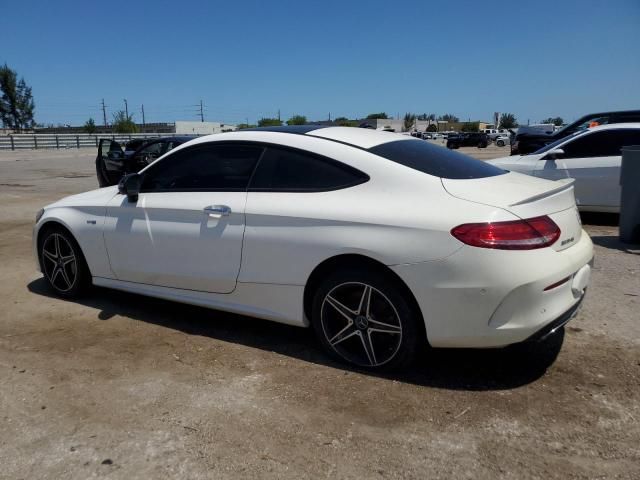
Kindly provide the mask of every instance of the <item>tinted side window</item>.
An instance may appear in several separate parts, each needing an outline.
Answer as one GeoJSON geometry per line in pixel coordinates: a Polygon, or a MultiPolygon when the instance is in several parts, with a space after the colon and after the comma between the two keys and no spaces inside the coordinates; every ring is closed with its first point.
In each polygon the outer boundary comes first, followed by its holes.
{"type": "Polygon", "coordinates": [[[427,174],[443,178],[454,179],[468,179],[489,177],[507,173],[507,171],[457,152],[425,142],[416,140],[398,140],[378,145],[369,149],[370,152],[387,159],[427,174]]]}
{"type": "Polygon", "coordinates": [[[336,161],[309,153],[291,149],[282,149],[274,147],[268,147],[261,160],[252,180],[250,190],[303,191],[324,191],[350,187],[367,181],[369,177],[365,174],[353,168],[336,161]]]}
{"type": "Polygon", "coordinates": [[[144,173],[141,191],[145,192],[156,191],[197,191],[218,190],[239,191],[246,190],[255,166],[263,151],[263,147],[232,144],[220,145],[197,145],[174,153],[156,163],[144,173]]]}
{"type": "Polygon", "coordinates": [[[628,130],[614,130],[598,132],[581,137],[561,148],[565,151],[565,158],[579,158],[590,157],[617,156],[621,155],[621,150],[623,146],[638,144],[640,141],[640,130],[628,130]]]}

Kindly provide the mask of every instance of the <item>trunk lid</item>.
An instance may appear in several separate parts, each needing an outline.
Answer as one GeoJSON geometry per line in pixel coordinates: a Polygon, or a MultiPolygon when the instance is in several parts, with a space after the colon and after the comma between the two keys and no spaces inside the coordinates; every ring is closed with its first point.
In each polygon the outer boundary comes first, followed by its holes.
{"type": "Polygon", "coordinates": [[[573,179],[565,179],[557,181],[551,181],[513,172],[502,175],[475,179],[442,179],[443,188],[451,195],[461,199],[504,209],[522,219],[533,218],[538,216],[547,215],[560,227],[561,233],[560,237],[551,247],[558,251],[566,249],[577,243],[581,235],[582,227],[575,201],[573,179]]]}

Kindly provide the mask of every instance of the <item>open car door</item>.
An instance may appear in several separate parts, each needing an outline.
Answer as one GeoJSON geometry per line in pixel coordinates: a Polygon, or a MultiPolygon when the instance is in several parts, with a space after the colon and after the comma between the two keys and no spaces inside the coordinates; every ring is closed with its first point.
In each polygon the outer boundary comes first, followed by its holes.
{"type": "Polygon", "coordinates": [[[114,140],[108,139],[100,139],[99,143],[98,152],[96,159],[96,171],[100,187],[104,187],[117,184],[125,173],[125,154],[120,144],[114,140]]]}

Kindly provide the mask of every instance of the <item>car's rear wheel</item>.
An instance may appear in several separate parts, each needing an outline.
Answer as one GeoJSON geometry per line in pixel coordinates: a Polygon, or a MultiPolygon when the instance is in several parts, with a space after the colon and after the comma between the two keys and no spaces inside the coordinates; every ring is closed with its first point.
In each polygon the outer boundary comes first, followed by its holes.
{"type": "Polygon", "coordinates": [[[333,273],[321,283],[314,296],[312,316],[312,322],[316,335],[324,348],[334,358],[361,368],[380,371],[398,369],[410,363],[424,337],[418,323],[418,315],[404,292],[392,278],[377,271],[366,269],[350,269],[333,273]]]}
{"type": "Polygon", "coordinates": [[[51,289],[59,296],[70,298],[78,296],[86,290],[91,283],[91,276],[87,264],[78,244],[70,233],[61,227],[46,227],[40,238],[39,245],[40,264],[46,280],[51,289]]]}
{"type": "Polygon", "coordinates": [[[504,141],[502,140],[497,140],[496,143],[496,145],[500,147],[504,147],[505,145],[504,141]]]}

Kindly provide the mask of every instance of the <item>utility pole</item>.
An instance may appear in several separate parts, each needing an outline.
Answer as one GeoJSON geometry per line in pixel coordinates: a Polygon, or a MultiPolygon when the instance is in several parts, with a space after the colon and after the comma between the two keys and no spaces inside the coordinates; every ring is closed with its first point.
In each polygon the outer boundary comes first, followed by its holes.
{"type": "Polygon", "coordinates": [[[249,120],[247,116],[246,120],[246,124],[248,128],[249,126],[249,120]]]}
{"type": "Polygon", "coordinates": [[[128,121],[129,117],[128,112],[128,106],[127,101],[128,100],[124,99],[125,109],[126,118],[128,121]]]}
{"type": "Polygon", "coordinates": [[[280,109],[278,109],[278,120],[281,121],[280,114],[280,109]]]}
{"type": "Polygon", "coordinates": [[[104,101],[104,99],[103,98],[101,103],[103,115],[104,127],[107,127],[106,107],[104,101]]]}
{"type": "Polygon", "coordinates": [[[143,130],[145,126],[145,119],[144,104],[142,104],[141,107],[142,118],[143,130]]]}
{"type": "Polygon", "coordinates": [[[328,121],[331,122],[331,114],[329,111],[328,117],[328,121]]]}
{"type": "Polygon", "coordinates": [[[204,101],[200,100],[200,114],[201,122],[204,122],[203,107],[203,102],[204,101]]]}

